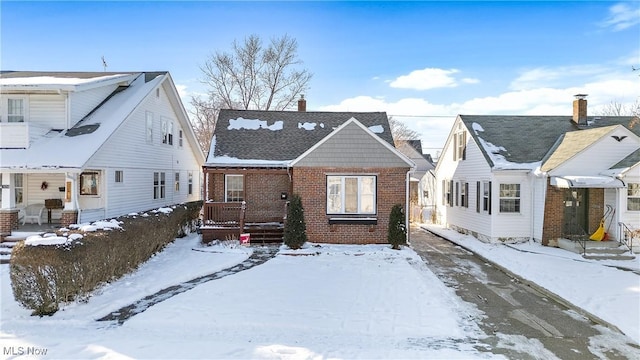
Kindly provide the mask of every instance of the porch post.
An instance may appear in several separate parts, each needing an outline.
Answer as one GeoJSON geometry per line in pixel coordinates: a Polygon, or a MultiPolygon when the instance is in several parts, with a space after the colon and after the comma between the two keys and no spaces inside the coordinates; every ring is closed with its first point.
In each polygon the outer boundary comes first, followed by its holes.
{"type": "Polygon", "coordinates": [[[1,193],[2,199],[2,207],[0,210],[0,242],[2,242],[6,236],[9,236],[13,230],[18,228],[18,216],[19,211],[15,206],[15,191],[14,176],[10,173],[3,172],[2,175],[1,193]]]}
{"type": "Polygon", "coordinates": [[[78,173],[65,173],[65,191],[64,208],[62,212],[61,219],[61,226],[66,227],[72,224],[77,223],[79,219],[78,202],[78,173]]]}
{"type": "Polygon", "coordinates": [[[14,182],[15,182],[13,174],[9,173],[3,172],[1,177],[2,181],[1,188],[2,186],[2,209],[10,209],[15,208],[15,186],[14,182]]]}

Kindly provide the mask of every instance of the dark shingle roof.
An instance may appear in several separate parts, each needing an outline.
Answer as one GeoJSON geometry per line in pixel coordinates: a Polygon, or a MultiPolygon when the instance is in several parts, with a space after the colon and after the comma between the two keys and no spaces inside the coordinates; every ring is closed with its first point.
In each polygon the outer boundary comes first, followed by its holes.
{"type": "MultiPolygon", "coordinates": [[[[222,109],[219,114],[214,134],[215,138],[215,147],[212,151],[215,157],[226,156],[233,158],[249,160],[272,160],[276,161],[293,160],[324,138],[336,128],[353,117],[367,127],[376,126],[382,126],[383,132],[376,134],[393,146],[393,141],[386,112],[314,112],[280,111],[238,110],[222,109]],[[240,118],[265,121],[267,127],[282,122],[282,129],[272,130],[263,128],[257,129],[229,129],[230,120],[235,120],[240,118]],[[301,126],[307,123],[316,123],[314,130],[308,130],[301,126]]],[[[208,159],[212,159],[211,153],[208,159]]]]}
{"type": "MultiPolygon", "coordinates": [[[[589,126],[579,126],[574,123],[571,116],[518,116],[496,115],[460,115],[460,117],[476,142],[481,145],[479,138],[488,143],[505,148],[498,153],[508,161],[514,163],[531,163],[543,160],[550,150],[556,147],[561,136],[568,132],[597,128],[619,124],[629,129],[640,137],[640,123],[635,125],[633,116],[615,116],[589,117],[589,126]],[[473,123],[479,124],[483,131],[474,131],[473,123]]],[[[493,165],[491,158],[484,147],[480,146],[489,164],[493,165]]]]}
{"type": "Polygon", "coordinates": [[[640,149],[638,149],[619,162],[611,167],[611,169],[620,169],[630,167],[640,163],[640,149]]]}

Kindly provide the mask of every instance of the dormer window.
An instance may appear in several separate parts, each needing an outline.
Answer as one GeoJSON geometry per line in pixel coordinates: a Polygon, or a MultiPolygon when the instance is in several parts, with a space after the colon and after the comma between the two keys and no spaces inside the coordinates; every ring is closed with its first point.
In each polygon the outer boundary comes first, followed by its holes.
{"type": "Polygon", "coordinates": [[[464,160],[466,157],[466,132],[460,123],[457,129],[453,136],[453,161],[464,160]]]}
{"type": "Polygon", "coordinates": [[[7,107],[7,122],[25,122],[25,100],[21,98],[8,98],[7,107]]]}

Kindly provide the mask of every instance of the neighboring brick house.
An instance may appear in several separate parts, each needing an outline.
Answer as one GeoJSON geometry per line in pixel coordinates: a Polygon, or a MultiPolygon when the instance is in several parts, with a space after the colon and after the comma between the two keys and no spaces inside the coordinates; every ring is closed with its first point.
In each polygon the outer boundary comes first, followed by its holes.
{"type": "Polygon", "coordinates": [[[394,148],[387,116],[384,112],[357,113],[353,112],[306,112],[303,99],[297,111],[220,110],[208,158],[203,168],[205,188],[204,222],[201,228],[204,241],[227,236],[222,228],[234,222],[234,218],[225,218],[224,211],[233,210],[233,204],[246,203],[242,232],[250,232],[252,241],[281,241],[288,200],[291,194],[298,194],[302,198],[309,241],[327,243],[386,243],[387,227],[391,209],[394,204],[401,204],[406,208],[408,174],[414,166],[413,162],[394,148]]]}

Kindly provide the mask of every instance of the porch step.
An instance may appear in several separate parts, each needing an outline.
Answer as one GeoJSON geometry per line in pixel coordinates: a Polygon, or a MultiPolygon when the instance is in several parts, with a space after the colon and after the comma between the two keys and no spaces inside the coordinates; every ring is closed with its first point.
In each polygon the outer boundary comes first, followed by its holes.
{"type": "Polygon", "coordinates": [[[558,239],[558,246],[563,249],[579,254],[582,254],[583,258],[587,259],[602,260],[631,260],[635,259],[635,255],[626,248],[616,241],[585,241],[584,244],[585,248],[583,253],[582,244],[578,241],[566,239],[558,239]]]}
{"type": "Polygon", "coordinates": [[[12,250],[13,248],[17,243],[16,241],[7,241],[5,238],[5,241],[1,242],[0,245],[0,264],[8,264],[10,259],[12,250]]]}
{"type": "Polygon", "coordinates": [[[601,260],[634,260],[636,256],[632,255],[624,255],[620,254],[616,255],[605,255],[607,254],[591,255],[586,254],[582,257],[586,259],[601,260]]]}
{"type": "Polygon", "coordinates": [[[281,243],[283,240],[284,230],[284,226],[281,224],[268,224],[266,225],[250,225],[245,227],[244,231],[250,234],[250,242],[255,244],[256,243],[281,243]]]}

